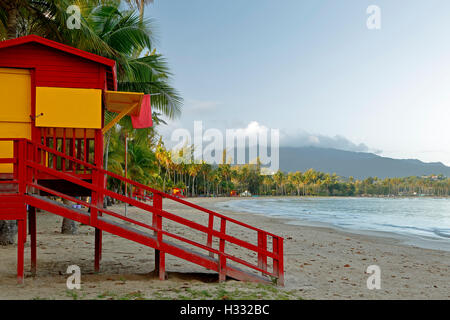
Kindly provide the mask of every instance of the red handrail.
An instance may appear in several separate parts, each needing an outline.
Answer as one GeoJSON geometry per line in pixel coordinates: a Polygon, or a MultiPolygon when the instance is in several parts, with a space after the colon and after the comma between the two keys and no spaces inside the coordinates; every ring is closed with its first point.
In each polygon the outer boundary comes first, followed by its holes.
{"type": "MultiPolygon", "coordinates": [[[[109,171],[107,171],[92,164],[83,161],[55,150],[44,145],[40,145],[36,144],[38,148],[50,153],[80,164],[85,166],[100,173],[133,185],[140,188],[153,193],[158,194],[165,198],[178,202],[182,204],[215,216],[219,218],[227,219],[225,220],[242,226],[256,231],[262,231],[268,235],[280,238],[280,237],[274,234],[257,228],[213,211],[189,202],[176,197],[145,185],[135,181],[129,179],[109,171]]],[[[34,144],[36,143],[29,141],[34,144]]]]}
{"type": "MultiPolygon", "coordinates": [[[[23,192],[28,187],[37,189],[82,205],[91,209],[90,219],[92,225],[96,226],[99,213],[108,215],[156,232],[158,239],[158,243],[162,242],[163,235],[167,236],[208,251],[212,255],[217,254],[219,258],[219,272],[222,279],[224,277],[227,259],[277,278],[280,284],[284,282],[283,259],[283,238],[268,232],[173,196],[103,169],[97,166],[68,155],[46,146],[24,139],[11,139],[1,138],[0,141],[14,141],[15,158],[6,160],[13,160],[15,167],[15,176],[19,182],[19,188],[23,192]],[[100,200],[105,196],[109,196],[120,201],[128,203],[153,214],[153,225],[151,226],[108,210],[94,204],[89,204],[52,189],[39,185],[35,180],[37,172],[43,172],[47,174],[81,186],[93,192],[100,200]],[[153,206],[125,196],[104,188],[103,183],[99,183],[105,175],[130,184],[154,194],[153,206]],[[209,214],[208,227],[166,211],[162,209],[162,201],[155,199],[160,197],[169,199],[179,203],[209,214]],[[207,234],[207,241],[206,245],[163,230],[162,223],[163,218],[207,234]],[[59,156],[64,161],[71,162],[90,169],[92,173],[92,183],[82,179],[74,172],[60,171],[56,170],[54,164],[59,156]],[[227,222],[258,232],[257,245],[234,237],[226,233],[227,222]],[[252,251],[258,253],[258,266],[225,252],[226,241],[252,251]],[[41,160],[42,151],[52,155],[53,161],[53,167],[47,167],[41,160]],[[219,249],[213,249],[212,244],[212,237],[219,238],[219,249]],[[220,231],[213,229],[215,216],[220,219],[220,231]],[[267,258],[271,258],[273,262],[273,271],[267,270],[267,258]],[[272,250],[267,250],[267,236],[272,237],[272,250]],[[20,183],[25,181],[25,186],[20,183]]],[[[0,163],[4,163],[0,158],[0,163]]]]}

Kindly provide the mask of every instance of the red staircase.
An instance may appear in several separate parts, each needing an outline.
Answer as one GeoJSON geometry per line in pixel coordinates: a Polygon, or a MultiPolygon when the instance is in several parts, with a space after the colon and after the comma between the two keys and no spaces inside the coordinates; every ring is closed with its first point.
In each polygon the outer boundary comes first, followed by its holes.
{"type": "Polygon", "coordinates": [[[19,228],[18,245],[18,263],[17,270],[19,283],[23,281],[23,255],[26,238],[26,224],[28,220],[31,243],[31,272],[36,273],[36,208],[91,226],[95,227],[95,270],[100,269],[102,233],[104,231],[155,249],[155,269],[162,281],[166,278],[165,261],[166,254],[172,255],[219,273],[219,281],[224,281],[227,276],[238,280],[262,282],[275,282],[279,285],[284,285],[283,238],[194,204],[107,171],[95,165],[75,158],[41,144],[24,139],[0,139],[14,142],[14,158],[0,159],[0,163],[12,163],[15,170],[11,178],[0,180],[0,200],[2,204],[0,211],[0,220],[17,220],[19,228]],[[152,225],[128,217],[103,207],[103,199],[105,195],[141,209],[152,216],[152,225]],[[52,177],[89,190],[91,194],[91,205],[47,185],[43,186],[39,181],[40,176],[52,177]],[[153,194],[153,200],[151,204],[122,195],[105,188],[106,176],[153,194]],[[201,214],[207,214],[207,225],[192,221],[163,209],[163,199],[169,199],[196,210],[201,214]],[[167,224],[176,223],[191,230],[203,233],[206,241],[202,244],[196,240],[168,231],[167,224]],[[92,179],[87,181],[73,172],[64,172],[47,163],[51,157],[53,163],[72,163],[90,172],[92,179]],[[230,234],[230,225],[255,235],[255,243],[248,242],[230,234]],[[49,198],[48,195],[61,198],[90,209],[89,211],[74,208],[49,198]],[[255,256],[255,263],[249,260],[248,255],[240,256],[230,250],[232,246],[242,248],[238,252],[242,255],[243,248],[255,256]]]}

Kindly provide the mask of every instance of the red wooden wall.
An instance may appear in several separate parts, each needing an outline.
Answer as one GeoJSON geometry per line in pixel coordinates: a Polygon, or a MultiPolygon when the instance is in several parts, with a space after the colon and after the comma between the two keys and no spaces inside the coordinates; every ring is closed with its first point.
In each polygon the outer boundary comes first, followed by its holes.
{"type": "Polygon", "coordinates": [[[0,49],[0,67],[35,68],[35,85],[39,87],[55,87],[78,88],[107,89],[113,90],[106,85],[106,67],[98,63],[49,47],[36,43],[27,43],[17,46],[0,49]]]}

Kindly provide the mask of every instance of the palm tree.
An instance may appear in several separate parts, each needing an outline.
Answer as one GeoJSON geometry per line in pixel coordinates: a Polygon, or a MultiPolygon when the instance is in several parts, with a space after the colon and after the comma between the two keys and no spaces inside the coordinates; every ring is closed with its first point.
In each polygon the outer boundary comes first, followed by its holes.
{"type": "Polygon", "coordinates": [[[280,170],[278,170],[274,175],[273,177],[276,184],[276,191],[278,195],[278,190],[280,186],[281,189],[281,194],[283,193],[284,177],[284,173],[280,170]]]}
{"type": "MultiPolygon", "coordinates": [[[[120,1],[82,0],[20,0],[16,1],[0,0],[0,35],[3,39],[7,36],[11,38],[32,33],[97,54],[113,59],[117,62],[119,90],[128,91],[135,91],[153,94],[152,101],[153,110],[160,112],[169,118],[175,118],[180,114],[182,100],[178,93],[169,83],[171,75],[166,62],[160,54],[155,54],[151,44],[153,36],[150,20],[144,19],[142,9],[139,17],[134,10],[119,10],[120,1]],[[81,29],[68,29],[66,25],[69,15],[65,10],[71,5],[77,5],[81,11],[81,29]],[[154,53],[143,56],[135,54],[147,50],[154,53]]],[[[128,129],[132,126],[129,117],[125,117],[120,124],[128,129]]],[[[109,122],[112,116],[107,114],[105,122],[109,122]]],[[[4,225],[0,225],[0,230],[6,229],[4,225]]],[[[120,168],[116,165],[115,171],[120,168]]]]}
{"type": "MultiPolygon", "coordinates": [[[[46,30],[55,29],[51,27],[50,19],[55,8],[54,1],[46,1],[18,0],[16,1],[0,0],[0,40],[11,39],[15,38],[20,35],[19,31],[26,28],[27,17],[33,16],[33,19],[28,21],[28,29],[30,29],[30,25],[37,27],[47,26],[46,30]]],[[[17,227],[15,221],[0,221],[0,245],[14,244],[17,231],[17,227]]]]}
{"type": "Polygon", "coordinates": [[[144,16],[144,10],[145,6],[149,4],[154,2],[154,0],[126,0],[127,3],[132,7],[138,8],[138,9],[140,13],[140,21],[142,21],[144,16]]]}
{"type": "MultiPolygon", "coordinates": [[[[118,6],[113,4],[103,5],[90,5],[85,3],[81,9],[85,24],[92,32],[85,31],[83,27],[68,34],[69,44],[86,51],[98,54],[116,60],[118,71],[118,90],[123,91],[143,92],[147,94],[152,94],[152,106],[155,111],[159,111],[167,117],[173,119],[180,115],[182,99],[179,94],[170,84],[171,75],[166,61],[162,55],[154,53],[136,57],[136,52],[142,52],[142,50],[154,51],[153,42],[152,22],[148,19],[144,19],[140,22],[139,18],[134,10],[121,11],[118,6]]],[[[84,0],[80,2],[93,2],[84,0]]]]}

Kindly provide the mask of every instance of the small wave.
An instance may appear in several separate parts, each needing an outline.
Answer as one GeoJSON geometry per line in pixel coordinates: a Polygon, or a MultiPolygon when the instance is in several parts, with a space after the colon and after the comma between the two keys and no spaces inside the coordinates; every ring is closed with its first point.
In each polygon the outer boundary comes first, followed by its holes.
{"type": "Polygon", "coordinates": [[[433,230],[434,234],[435,234],[441,237],[446,238],[450,238],[450,230],[446,230],[444,231],[439,229],[435,229],[433,230]]]}

